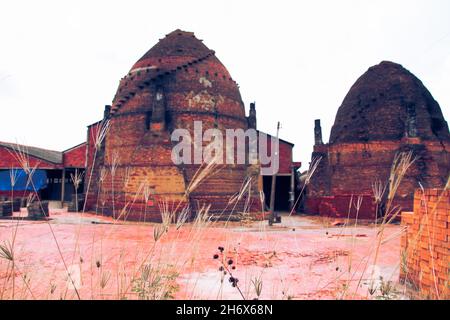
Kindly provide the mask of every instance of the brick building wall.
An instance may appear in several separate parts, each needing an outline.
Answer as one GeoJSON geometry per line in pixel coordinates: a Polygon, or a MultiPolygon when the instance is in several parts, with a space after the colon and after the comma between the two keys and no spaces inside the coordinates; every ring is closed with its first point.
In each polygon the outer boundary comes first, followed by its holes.
{"type": "MultiPolygon", "coordinates": [[[[294,145],[286,141],[279,139],[279,170],[278,175],[290,175],[292,172],[293,158],[293,154],[292,152],[294,145]]],[[[271,140],[271,135],[267,135],[267,155],[272,155],[271,140]]],[[[270,165],[260,165],[263,167],[267,167],[270,165]]]]}
{"type": "MultiPolygon", "coordinates": [[[[312,182],[308,189],[308,196],[306,202],[307,212],[327,216],[333,216],[332,212],[336,211],[336,216],[347,216],[351,196],[355,199],[359,196],[365,197],[364,204],[358,217],[368,219],[375,218],[375,206],[369,202],[374,201],[372,186],[377,181],[387,184],[395,156],[402,152],[412,152],[412,157],[416,159],[406,173],[396,193],[394,204],[402,207],[403,211],[411,211],[413,207],[413,197],[415,189],[419,186],[419,182],[425,187],[443,186],[449,173],[449,155],[442,150],[450,148],[450,142],[420,141],[412,141],[405,139],[397,142],[389,141],[373,141],[365,143],[353,143],[315,146],[313,157],[322,157],[321,163],[312,178],[312,182]]],[[[349,217],[356,217],[352,212],[357,212],[353,209],[349,217]]]]}
{"type": "Polygon", "coordinates": [[[106,124],[100,121],[88,126],[86,141],[85,158],[86,167],[84,179],[85,180],[84,187],[84,193],[88,195],[85,196],[86,203],[85,205],[87,210],[96,210],[96,207],[100,205],[104,197],[103,193],[101,189],[100,173],[104,159],[104,144],[97,151],[95,144],[96,139],[101,129],[106,124]]]}
{"type": "Polygon", "coordinates": [[[424,297],[436,299],[450,299],[449,290],[450,260],[450,231],[449,227],[450,221],[450,190],[444,191],[440,189],[426,189],[425,192],[417,190],[414,197],[414,212],[402,212],[402,224],[406,229],[402,236],[401,243],[401,257],[402,265],[400,269],[400,280],[408,282],[421,291],[421,293],[424,297]]]}
{"type": "Polygon", "coordinates": [[[377,217],[377,207],[373,196],[369,194],[357,194],[359,195],[344,194],[340,195],[332,196],[326,196],[318,198],[309,198],[307,201],[308,208],[316,212],[321,216],[325,217],[344,218],[356,219],[373,220],[377,217]]]}
{"type": "Polygon", "coordinates": [[[77,146],[63,152],[63,159],[64,167],[67,168],[85,168],[86,164],[86,143],[84,143],[77,146]]]}

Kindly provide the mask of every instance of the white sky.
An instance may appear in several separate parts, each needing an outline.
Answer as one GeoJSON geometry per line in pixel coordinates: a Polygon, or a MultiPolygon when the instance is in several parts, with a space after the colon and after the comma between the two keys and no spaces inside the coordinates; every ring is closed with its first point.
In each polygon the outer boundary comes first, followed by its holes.
{"type": "Polygon", "coordinates": [[[23,143],[62,151],[85,140],[86,126],[102,118],[104,105],[111,103],[120,79],[145,52],[168,33],[178,28],[194,32],[209,48],[214,50],[239,85],[247,111],[250,102],[256,101],[259,129],[274,134],[277,120],[282,122],[280,137],[296,144],[294,156],[307,166],[312,151],[314,119],[321,118],[324,138],[327,143],[337,109],[353,83],[371,66],[387,59],[400,63],[421,79],[439,103],[447,120],[450,120],[450,0],[422,1],[403,0],[375,1],[311,1],[185,1],[18,1],[0,2],[0,105],[1,111],[0,140],[23,143]]]}

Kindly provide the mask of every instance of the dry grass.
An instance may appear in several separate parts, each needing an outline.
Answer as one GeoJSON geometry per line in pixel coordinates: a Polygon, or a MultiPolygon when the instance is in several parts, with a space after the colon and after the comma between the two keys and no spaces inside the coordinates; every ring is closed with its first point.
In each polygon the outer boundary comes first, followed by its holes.
{"type": "MultiPolygon", "coordinates": [[[[160,198],[157,203],[161,216],[161,224],[153,224],[153,241],[136,250],[131,270],[126,251],[115,257],[117,269],[105,268],[103,242],[115,233],[120,220],[126,220],[135,202],[140,198],[146,205],[155,194],[154,188],[147,183],[142,183],[133,197],[129,198],[121,209],[113,206],[115,221],[102,229],[100,233],[93,231],[91,246],[91,261],[85,261],[90,265],[91,275],[89,280],[91,293],[87,296],[81,296],[76,287],[61,249],[51,223],[47,221],[54,242],[56,246],[68,280],[73,285],[76,299],[172,299],[179,289],[178,282],[181,271],[188,267],[193,268],[201,254],[201,244],[205,239],[205,231],[219,223],[210,219],[210,206],[202,205],[190,223],[191,209],[182,201],[160,198]],[[181,255],[178,247],[181,236],[189,249],[181,255]],[[110,295],[112,284],[115,284],[114,295],[110,295]]],[[[339,299],[350,299],[356,297],[358,288],[370,271],[370,265],[376,265],[382,245],[402,234],[396,234],[388,238],[383,237],[385,229],[400,212],[400,208],[393,205],[396,193],[404,176],[414,161],[411,153],[398,155],[393,162],[388,184],[384,185],[379,181],[374,182],[373,187],[374,198],[377,205],[377,217],[376,221],[377,235],[368,255],[358,262],[350,253],[346,258],[346,272],[338,276],[329,283],[317,286],[325,289],[330,286],[338,287],[343,274],[348,275],[335,297],[339,299]],[[386,211],[383,217],[378,216],[379,205],[386,200],[386,211]],[[361,274],[357,273],[361,266],[365,271],[361,274]]],[[[10,242],[0,243],[0,259],[8,263],[7,276],[0,286],[0,299],[36,298],[31,288],[32,278],[25,272],[19,272],[22,285],[19,289],[15,281],[15,270],[21,270],[15,259],[15,238],[20,224],[18,220],[10,242]]],[[[249,275],[243,283],[230,282],[243,299],[260,298],[268,288],[264,276],[264,271],[257,275],[249,275]]],[[[238,203],[245,198],[244,215],[249,213],[253,182],[251,176],[242,183],[240,191],[229,199],[227,208],[220,215],[232,215],[235,211],[238,203]]],[[[222,168],[215,160],[201,166],[186,189],[184,197],[188,198],[191,193],[206,180],[219,172],[222,168]]],[[[368,274],[372,282],[367,291],[367,296],[389,299],[395,297],[391,279],[381,279],[377,285],[373,280],[373,274],[368,274]]],[[[276,268],[271,261],[277,257],[278,242],[268,239],[269,226],[263,220],[259,225],[259,232],[268,252],[273,254],[264,256],[267,265],[276,268]]],[[[112,154],[110,169],[101,168],[98,182],[97,207],[101,197],[103,185],[109,173],[112,177],[112,185],[120,163],[119,156],[112,154]]],[[[349,214],[345,223],[341,228],[342,232],[351,227],[356,228],[363,198],[357,197],[349,202],[349,214]],[[350,221],[350,210],[353,206],[356,210],[356,219],[350,221]]],[[[273,297],[292,298],[289,281],[286,281],[283,271],[279,268],[279,283],[273,297]]],[[[322,160],[318,158],[312,161],[300,193],[295,202],[295,208],[322,160]]],[[[17,160],[31,177],[37,167],[30,167],[26,150],[19,149],[14,153],[17,160]]],[[[47,298],[52,299],[59,298],[66,299],[70,298],[68,287],[61,291],[54,282],[50,282],[47,298]]],[[[192,273],[192,278],[186,279],[187,288],[186,298],[195,298],[195,291],[199,281],[199,276],[192,273]]],[[[76,233],[76,240],[71,263],[84,259],[79,244],[80,231],[83,226],[79,223],[76,233]]],[[[103,123],[94,139],[97,153],[109,127],[109,123],[103,123]]],[[[221,275],[220,286],[222,290],[227,278],[235,278],[225,258],[222,262],[222,267],[228,273],[221,275]]],[[[239,256],[238,248],[231,249],[226,240],[224,257],[234,256],[237,261],[239,256]]],[[[71,177],[76,191],[84,176],[76,172],[71,177]]],[[[122,183],[127,184],[130,178],[131,170],[125,167],[122,183]]],[[[93,171],[87,177],[86,201],[89,192],[93,171]]],[[[301,245],[294,233],[292,243],[296,248],[301,245]]],[[[355,237],[352,230],[352,239],[347,250],[351,253],[355,237]]],[[[35,201],[40,201],[36,191],[29,196],[35,201]]],[[[12,170],[11,179],[12,185],[18,175],[12,170]]],[[[261,208],[264,209],[264,194],[260,193],[261,208]]],[[[145,221],[147,215],[146,206],[142,213],[145,221]]],[[[228,227],[228,221],[220,227],[228,227]]],[[[398,266],[406,257],[401,257],[398,266]]],[[[217,298],[223,297],[220,290],[217,298]]],[[[80,217],[86,210],[85,204],[80,217]]]]}

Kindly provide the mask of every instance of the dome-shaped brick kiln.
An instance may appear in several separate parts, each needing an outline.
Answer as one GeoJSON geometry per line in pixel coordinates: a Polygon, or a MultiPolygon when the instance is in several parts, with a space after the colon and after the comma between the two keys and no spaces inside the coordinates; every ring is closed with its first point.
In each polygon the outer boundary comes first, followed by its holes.
{"type": "Polygon", "coordinates": [[[194,212],[203,205],[211,205],[210,213],[218,213],[242,210],[243,200],[236,206],[229,204],[230,198],[239,192],[248,175],[249,167],[245,165],[223,165],[218,172],[212,173],[191,191],[191,186],[201,164],[174,164],[171,157],[172,149],[176,143],[171,140],[171,133],[176,129],[187,129],[194,138],[194,121],[201,121],[203,131],[214,127],[224,132],[228,129],[247,129],[249,123],[237,84],[212,50],[208,49],[193,33],[179,30],[175,30],[162,39],[137,61],[125,77],[121,79],[120,84],[111,106],[106,109],[105,118],[109,119],[109,129],[107,133],[94,168],[94,175],[88,203],[93,206],[101,207],[107,212],[119,215],[120,208],[127,207],[127,219],[140,219],[145,211],[145,218],[154,220],[160,218],[160,202],[165,201],[171,207],[184,207],[178,203],[189,203],[194,212]],[[103,167],[108,173],[103,180],[99,178],[103,167]],[[142,188],[148,188],[147,192],[143,192],[142,188]],[[99,193],[100,181],[102,186],[99,193]]]}
{"type": "Polygon", "coordinates": [[[450,172],[449,158],[450,142],[449,130],[439,105],[419,79],[400,65],[390,62],[383,62],[371,68],[357,80],[345,98],[337,113],[328,144],[322,144],[320,121],[316,121],[315,135],[316,139],[313,156],[323,158],[308,190],[306,206],[308,212],[342,216],[356,215],[355,205],[350,205],[351,198],[355,201],[358,196],[362,196],[363,204],[358,213],[360,217],[372,218],[375,213],[375,205],[373,189],[374,183],[388,184],[392,164],[396,155],[411,151],[415,161],[406,174],[395,196],[395,204],[399,205],[405,210],[412,210],[414,190],[422,185],[426,188],[444,187],[450,172]]]}

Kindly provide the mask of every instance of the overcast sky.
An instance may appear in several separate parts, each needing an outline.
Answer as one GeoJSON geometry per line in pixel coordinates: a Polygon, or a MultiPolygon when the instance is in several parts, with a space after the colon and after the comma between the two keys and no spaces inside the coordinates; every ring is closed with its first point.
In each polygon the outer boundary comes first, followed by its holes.
{"type": "Polygon", "coordinates": [[[312,150],[314,119],[321,118],[324,137],[326,143],[338,108],[353,82],[371,66],[385,59],[400,63],[421,79],[440,105],[447,120],[450,120],[450,0],[418,1],[407,0],[371,1],[280,1],[196,1],[192,0],[176,1],[18,1],[0,1],[0,105],[1,109],[0,140],[23,143],[62,151],[86,140],[86,126],[102,118],[104,105],[111,103],[120,79],[145,52],[168,33],[178,28],[195,33],[220,59],[240,86],[241,94],[247,110],[250,102],[256,101],[259,130],[275,133],[277,120],[282,123],[280,137],[296,144],[294,157],[307,165],[312,150]]]}

